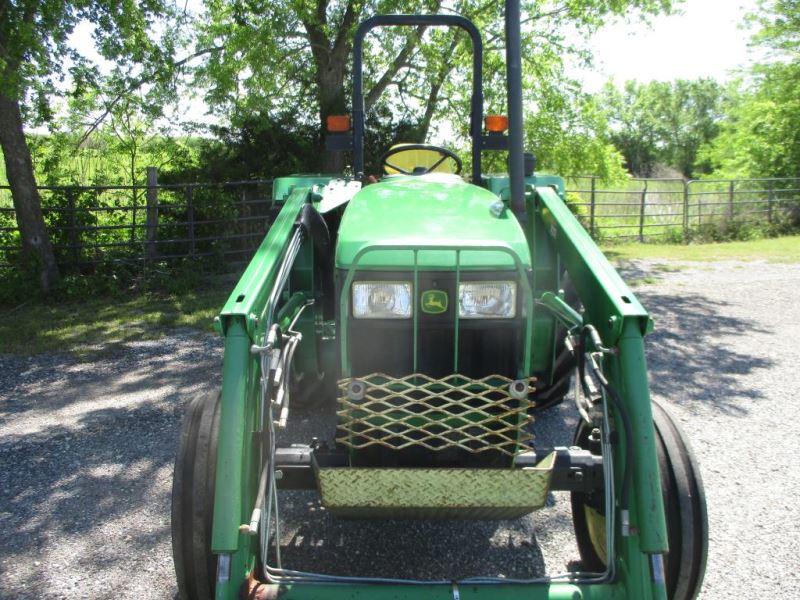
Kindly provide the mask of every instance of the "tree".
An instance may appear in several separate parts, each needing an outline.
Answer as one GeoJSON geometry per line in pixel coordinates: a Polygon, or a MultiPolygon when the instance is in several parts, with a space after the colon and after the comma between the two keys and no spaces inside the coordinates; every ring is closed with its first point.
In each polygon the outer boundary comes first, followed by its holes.
{"type": "MultiPolygon", "coordinates": [[[[207,0],[208,22],[200,26],[198,43],[202,46],[218,44],[224,49],[210,56],[198,79],[210,88],[207,99],[211,105],[226,110],[233,123],[247,120],[250,114],[268,112],[281,113],[288,105],[294,108],[297,120],[308,122],[315,116],[321,132],[329,115],[347,113],[346,79],[351,58],[353,34],[358,23],[366,15],[378,12],[437,12],[441,4],[440,0],[370,2],[361,0],[336,1],[318,0],[311,2],[296,0],[277,2],[262,0],[207,0]]],[[[378,77],[375,86],[365,99],[367,109],[371,108],[380,92],[390,85],[397,72],[404,67],[408,57],[418,43],[424,28],[416,28],[393,37],[398,49],[395,58],[378,77]]],[[[339,154],[327,157],[323,168],[328,171],[340,171],[339,154]]]]}
{"type": "Polygon", "coordinates": [[[609,118],[612,142],[622,152],[628,170],[638,176],[651,176],[657,164],[673,167],[688,178],[710,171],[709,161],[697,160],[700,148],[718,135],[723,113],[724,90],[716,81],[706,78],[696,80],[678,80],[671,82],[655,81],[643,84],[628,80],[621,91],[612,83],[607,84],[601,95],[600,100],[609,118]]]}
{"type": "MultiPolygon", "coordinates": [[[[444,7],[440,0],[316,0],[312,2],[251,0],[207,0],[207,20],[200,27],[198,45],[217,44],[225,49],[211,56],[199,73],[198,82],[209,89],[206,101],[229,115],[233,127],[253,113],[279,114],[289,106],[306,126],[314,121],[322,131],[327,115],[348,111],[348,82],[353,34],[359,21],[373,14],[455,12],[475,20],[485,39],[484,76],[487,109],[504,112],[505,92],[503,52],[503,2],[499,0],[459,0],[444,7]]],[[[388,113],[396,127],[406,127],[412,113],[421,113],[413,135],[419,140],[430,134],[435,120],[448,120],[460,141],[466,136],[470,83],[463,65],[469,65],[470,39],[458,31],[419,28],[389,29],[369,35],[365,45],[365,109],[376,109],[380,102],[390,100],[402,109],[388,113]]],[[[526,69],[530,76],[529,107],[536,108],[536,91],[545,86],[554,95],[563,79],[564,55],[585,59],[576,41],[602,24],[608,16],[669,11],[673,3],[669,0],[529,0],[523,3],[523,44],[526,69]],[[568,32],[581,34],[568,38],[568,32]]],[[[330,156],[323,166],[327,170],[339,170],[340,165],[330,156]]]]}
{"type": "Polygon", "coordinates": [[[800,0],[773,0],[760,2],[758,14],[750,15],[749,20],[761,27],[752,37],[752,44],[767,51],[766,60],[753,66],[747,78],[739,83],[739,90],[732,94],[727,109],[728,117],[723,125],[720,136],[703,150],[703,154],[715,167],[719,175],[729,177],[800,177],[800,98],[797,92],[800,87],[800,0]]]}
{"type": "Polygon", "coordinates": [[[52,118],[50,99],[64,93],[62,80],[68,72],[76,91],[97,84],[100,73],[99,68],[70,46],[69,37],[81,21],[93,24],[93,36],[98,53],[104,58],[115,62],[118,96],[131,88],[131,83],[168,79],[178,28],[165,27],[163,35],[155,36],[152,25],[155,17],[175,14],[174,7],[165,0],[122,0],[65,2],[56,0],[0,0],[0,141],[26,259],[37,270],[42,290],[47,294],[59,279],[59,273],[45,225],[29,148],[24,133],[25,122],[42,123],[52,118]]]}
{"type": "Polygon", "coordinates": [[[576,90],[567,90],[560,88],[539,88],[538,93],[538,110],[526,116],[526,145],[536,152],[537,164],[545,169],[569,178],[589,174],[595,175],[608,182],[624,179],[626,174],[623,166],[623,156],[610,140],[607,119],[595,98],[576,90]]]}

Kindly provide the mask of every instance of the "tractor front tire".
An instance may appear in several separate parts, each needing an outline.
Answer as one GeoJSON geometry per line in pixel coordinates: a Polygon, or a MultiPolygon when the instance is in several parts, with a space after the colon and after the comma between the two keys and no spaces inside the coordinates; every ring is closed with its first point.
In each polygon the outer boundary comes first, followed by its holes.
{"type": "Polygon", "coordinates": [[[214,588],[216,576],[216,557],[211,551],[211,539],[221,398],[219,391],[197,395],[188,403],[182,425],[173,478],[171,520],[173,556],[179,599],[210,600],[214,597],[214,588]]]}
{"type": "MultiPolygon", "coordinates": [[[[667,595],[670,600],[692,600],[699,594],[705,571],[708,546],[708,521],[704,490],[699,468],[685,435],[675,420],[660,402],[653,401],[652,408],[657,450],[670,551],[664,558],[667,595]]],[[[603,494],[602,490],[589,494],[575,492],[571,493],[572,513],[576,539],[584,570],[601,571],[605,569],[605,523],[603,494]]],[[[599,443],[589,440],[591,427],[582,422],[578,426],[574,440],[575,445],[599,453],[599,443]]]]}

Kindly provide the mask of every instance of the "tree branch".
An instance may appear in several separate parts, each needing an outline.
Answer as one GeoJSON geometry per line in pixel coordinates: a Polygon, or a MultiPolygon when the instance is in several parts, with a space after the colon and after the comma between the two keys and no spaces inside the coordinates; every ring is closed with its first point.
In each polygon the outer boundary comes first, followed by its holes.
{"type": "Polygon", "coordinates": [[[428,133],[436,108],[441,88],[445,80],[454,67],[450,59],[458,45],[459,37],[457,33],[451,42],[435,81],[431,82],[431,88],[426,103],[425,112],[421,121],[419,130],[420,142],[423,143],[428,133]]]}
{"type": "MultiPolygon", "coordinates": [[[[557,16],[569,10],[569,6],[563,5],[559,7],[546,12],[533,14],[526,18],[520,21],[520,25],[524,25],[534,21],[538,21],[539,20],[557,16]]],[[[498,33],[487,37],[485,44],[488,48],[489,44],[499,39],[505,33],[498,33]]]]}
{"type": "Polygon", "coordinates": [[[365,99],[365,110],[369,110],[373,106],[380,96],[387,88],[397,74],[407,63],[409,57],[419,42],[427,27],[421,24],[416,29],[413,34],[409,36],[404,46],[396,56],[390,65],[368,93],[365,99]]]}
{"type": "MultiPolygon", "coordinates": [[[[386,89],[400,70],[405,66],[409,57],[421,40],[422,37],[427,28],[423,25],[419,25],[408,38],[404,46],[400,51],[391,64],[381,76],[378,81],[368,93],[365,99],[365,110],[369,110],[377,101],[380,96],[386,89]]],[[[441,6],[441,0],[438,0],[431,12],[436,13],[441,6]]]]}
{"type": "Polygon", "coordinates": [[[333,52],[349,54],[349,33],[355,22],[360,12],[361,7],[356,8],[357,0],[348,0],[348,2],[340,25],[339,30],[333,45],[333,52]]]}
{"type": "MultiPolygon", "coordinates": [[[[98,128],[124,96],[132,92],[148,82],[152,73],[140,77],[134,80],[114,97],[106,106],[102,114],[95,119],[78,141],[77,146],[82,145],[94,131],[98,128]]],[[[225,46],[217,46],[198,51],[172,64],[172,69],[177,69],[194,59],[204,55],[223,50],[225,46]]]]}

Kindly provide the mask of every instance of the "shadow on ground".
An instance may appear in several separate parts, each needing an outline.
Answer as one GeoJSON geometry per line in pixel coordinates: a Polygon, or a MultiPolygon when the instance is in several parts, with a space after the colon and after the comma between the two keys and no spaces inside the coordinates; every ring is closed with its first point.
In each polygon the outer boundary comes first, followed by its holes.
{"type": "Polygon", "coordinates": [[[770,335],[776,333],[759,327],[754,320],[732,317],[729,304],[723,301],[714,301],[698,294],[679,292],[667,294],[647,290],[636,293],[641,302],[651,313],[655,321],[655,329],[646,342],[651,392],[677,404],[686,405],[701,403],[728,414],[745,416],[765,395],[760,388],[743,385],[741,376],[773,367],[774,361],[736,350],[726,342],[733,337],[747,337],[757,333],[770,335]]]}
{"type": "Polygon", "coordinates": [[[118,597],[113,583],[137,574],[129,592],[140,586],[146,589],[151,576],[172,580],[169,550],[169,498],[173,463],[184,402],[195,393],[215,383],[219,355],[209,351],[217,342],[173,340],[171,344],[148,342],[119,354],[105,355],[90,365],[68,355],[47,355],[30,359],[6,356],[0,359],[0,375],[3,381],[0,408],[0,528],[4,533],[0,538],[0,598],[38,597],[41,591],[28,584],[40,577],[46,564],[51,583],[68,597],[118,597]]]}

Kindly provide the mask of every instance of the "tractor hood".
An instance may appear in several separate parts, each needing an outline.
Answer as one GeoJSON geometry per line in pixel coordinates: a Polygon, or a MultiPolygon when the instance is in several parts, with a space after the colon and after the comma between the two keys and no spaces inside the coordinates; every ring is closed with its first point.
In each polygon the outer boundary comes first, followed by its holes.
{"type": "MultiPolygon", "coordinates": [[[[336,267],[350,268],[363,247],[401,244],[411,248],[432,245],[459,247],[478,245],[484,247],[505,246],[515,253],[524,267],[530,267],[531,260],[527,242],[522,228],[509,210],[504,210],[498,217],[492,208],[499,200],[495,194],[453,175],[431,174],[419,176],[390,176],[378,183],[366,186],[353,197],[346,208],[339,231],[336,255],[336,267]]],[[[463,250],[459,259],[460,269],[515,269],[514,258],[503,251],[463,250]]],[[[358,268],[387,269],[408,269],[414,266],[414,253],[409,250],[376,251],[365,253],[358,261],[358,268]]],[[[425,269],[456,269],[456,253],[451,250],[419,250],[417,258],[418,266],[425,269]]]]}

